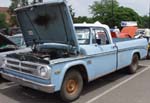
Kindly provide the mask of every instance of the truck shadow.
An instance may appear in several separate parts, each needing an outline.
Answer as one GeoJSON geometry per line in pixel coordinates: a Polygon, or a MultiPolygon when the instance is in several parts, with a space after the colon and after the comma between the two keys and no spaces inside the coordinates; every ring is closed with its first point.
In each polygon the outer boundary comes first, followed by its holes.
{"type": "Polygon", "coordinates": [[[7,80],[2,78],[0,74],[0,84],[6,82],[10,82],[7,80]]]}
{"type": "MultiPolygon", "coordinates": [[[[5,97],[9,98],[13,101],[15,101],[14,103],[18,102],[21,103],[66,103],[62,101],[61,100],[58,95],[57,93],[53,94],[49,94],[41,92],[28,88],[24,88],[20,86],[14,86],[6,89],[4,89],[0,90],[0,94],[4,95],[5,97]]],[[[131,76],[127,74],[124,69],[119,71],[118,71],[105,76],[96,80],[92,82],[87,84],[84,88],[82,93],[81,96],[83,96],[87,94],[100,88],[102,88],[106,86],[107,85],[113,84],[115,82],[119,81],[119,79],[121,79],[127,76],[131,76]]],[[[77,101],[79,101],[80,101],[80,97],[76,102],[81,103],[77,101]]],[[[144,67],[139,67],[142,68],[144,67]]],[[[140,68],[139,70],[141,70],[140,68]]]]}
{"type": "MultiPolygon", "coordinates": [[[[119,83],[120,81],[119,80],[123,78],[125,79],[129,77],[133,74],[129,74],[126,69],[128,68],[123,68],[125,69],[122,69],[118,71],[114,72],[110,74],[97,79],[87,84],[84,88],[84,89],[82,93],[82,95],[84,95],[88,93],[93,91],[94,90],[98,89],[99,88],[106,87],[104,86],[108,85],[112,84],[112,86],[115,81],[116,83],[115,84],[119,83]],[[125,76],[126,78],[124,78],[125,76]]],[[[139,68],[137,72],[141,71],[143,67],[144,68],[147,66],[139,66],[139,68]]]]}

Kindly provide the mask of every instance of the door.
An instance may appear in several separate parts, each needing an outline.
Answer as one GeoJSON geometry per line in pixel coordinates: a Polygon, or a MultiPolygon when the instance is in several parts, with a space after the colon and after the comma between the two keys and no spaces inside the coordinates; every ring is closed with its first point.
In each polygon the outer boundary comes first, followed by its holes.
{"type": "Polygon", "coordinates": [[[99,52],[96,56],[94,61],[95,67],[94,66],[95,72],[95,74],[96,78],[111,72],[116,70],[117,64],[117,49],[115,45],[116,44],[114,44],[110,42],[110,38],[109,38],[110,36],[105,28],[93,28],[93,37],[92,41],[94,45],[95,44],[99,50],[99,52]]]}

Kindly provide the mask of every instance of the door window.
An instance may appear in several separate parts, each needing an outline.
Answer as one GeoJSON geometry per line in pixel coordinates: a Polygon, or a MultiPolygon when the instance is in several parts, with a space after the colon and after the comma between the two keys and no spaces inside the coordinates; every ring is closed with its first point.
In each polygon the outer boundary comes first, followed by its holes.
{"type": "Polygon", "coordinates": [[[105,29],[101,28],[97,28],[93,29],[94,31],[95,41],[93,38],[93,43],[95,43],[95,42],[100,45],[104,45],[109,44],[109,38],[108,40],[107,32],[105,32],[105,29]]]}

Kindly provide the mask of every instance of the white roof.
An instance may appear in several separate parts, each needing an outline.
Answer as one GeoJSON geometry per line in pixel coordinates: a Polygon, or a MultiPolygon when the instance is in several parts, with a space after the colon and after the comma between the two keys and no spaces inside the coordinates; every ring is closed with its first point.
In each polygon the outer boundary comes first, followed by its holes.
{"type": "Polygon", "coordinates": [[[97,22],[93,23],[78,23],[73,25],[76,27],[101,27],[108,28],[108,26],[104,24],[101,24],[100,22],[97,22]]]}
{"type": "Polygon", "coordinates": [[[122,21],[121,24],[122,27],[131,26],[138,26],[137,22],[135,21],[122,21]]]}
{"type": "Polygon", "coordinates": [[[102,24],[100,22],[97,22],[93,23],[82,23],[74,24],[74,27],[96,27],[105,28],[107,31],[110,38],[110,42],[113,43],[112,39],[111,38],[110,29],[108,25],[102,24]]]}

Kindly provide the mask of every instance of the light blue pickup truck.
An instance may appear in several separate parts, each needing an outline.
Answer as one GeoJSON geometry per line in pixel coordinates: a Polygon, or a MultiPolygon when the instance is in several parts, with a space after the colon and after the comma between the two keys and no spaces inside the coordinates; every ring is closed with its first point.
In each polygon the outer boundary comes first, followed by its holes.
{"type": "Polygon", "coordinates": [[[110,73],[118,70],[125,67],[131,73],[135,73],[138,68],[138,60],[144,58],[147,53],[147,43],[146,39],[118,39],[112,40],[109,27],[106,25],[100,23],[90,24],[73,24],[70,14],[65,2],[62,0],[50,0],[50,3],[41,3],[29,6],[16,9],[16,12],[24,37],[27,46],[32,46],[32,51],[27,53],[15,53],[7,55],[4,60],[2,72],[2,77],[11,81],[13,81],[23,86],[29,87],[37,90],[45,92],[50,93],[58,92],[63,100],[68,102],[72,101],[76,99],[80,96],[84,84],[110,73]]]}

